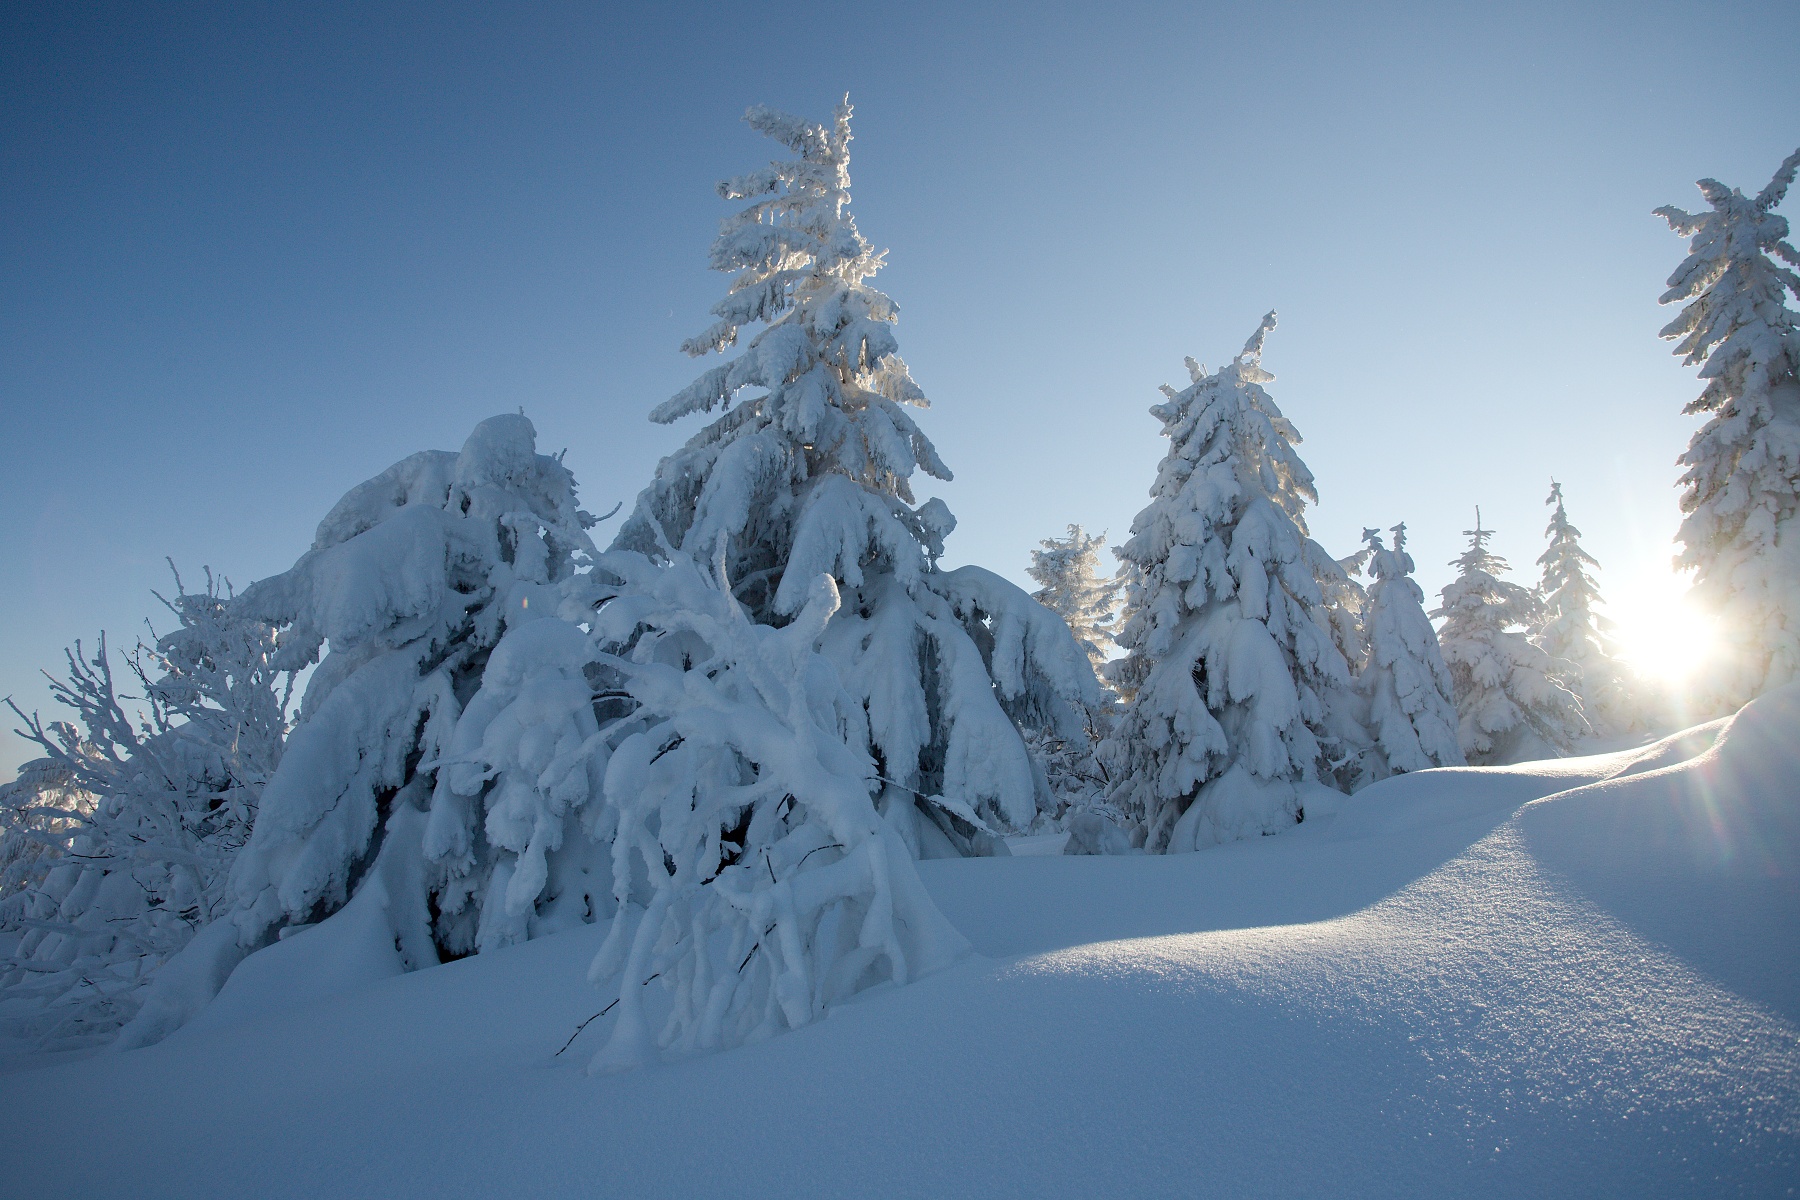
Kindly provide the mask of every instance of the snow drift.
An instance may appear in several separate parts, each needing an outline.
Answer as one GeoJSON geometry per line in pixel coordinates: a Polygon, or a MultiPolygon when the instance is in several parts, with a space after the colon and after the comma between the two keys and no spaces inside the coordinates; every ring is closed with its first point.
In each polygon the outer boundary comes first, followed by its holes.
{"type": "MultiPolygon", "coordinates": [[[[1760,699],[1734,719],[1636,752],[1506,768],[1426,770],[1378,783],[1286,834],[1179,856],[1022,856],[919,863],[923,884],[980,955],[902,989],[875,989],[791,1035],[709,1056],[597,1079],[557,1050],[596,1006],[581,977],[606,930],[593,926],[370,984],[302,1008],[183,1030],[161,1045],[0,1079],[0,1175],[22,1193],[209,1196],[684,1195],[730,1186],[743,1195],[995,1196],[1781,1195],[1800,1170],[1800,1008],[1794,987],[1800,821],[1800,691],[1760,699]],[[232,1114],[231,1149],[220,1152],[217,1114],[232,1114]],[[93,1115],[78,1128],[61,1115],[78,1107],[93,1115]]],[[[581,1033],[576,1050],[607,1038],[610,1014],[581,1033]]]]}

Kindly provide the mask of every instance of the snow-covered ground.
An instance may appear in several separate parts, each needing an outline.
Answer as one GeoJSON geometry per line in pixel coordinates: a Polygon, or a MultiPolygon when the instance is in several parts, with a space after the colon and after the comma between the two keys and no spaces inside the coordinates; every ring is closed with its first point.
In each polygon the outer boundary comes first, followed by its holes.
{"type": "Polygon", "coordinates": [[[802,1031],[706,1058],[598,1078],[580,1070],[606,1026],[596,1021],[566,1055],[555,1052],[600,1003],[584,975],[603,931],[585,928],[235,1021],[203,1020],[153,1048],[18,1071],[0,1081],[0,1194],[23,1196],[772,1196],[1516,1196],[1795,1195],[1800,1165],[1800,690],[1762,699],[1733,721],[1641,751],[1499,769],[1434,771],[1387,780],[1287,834],[1177,856],[1067,857],[1050,854],[920,864],[927,888],[980,954],[909,987],[873,990],[802,1031]]]}

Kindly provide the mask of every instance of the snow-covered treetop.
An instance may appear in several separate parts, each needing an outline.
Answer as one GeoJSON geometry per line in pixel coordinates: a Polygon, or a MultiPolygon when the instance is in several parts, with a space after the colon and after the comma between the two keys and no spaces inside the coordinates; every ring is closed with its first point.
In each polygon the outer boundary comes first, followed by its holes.
{"type": "Polygon", "coordinates": [[[1691,238],[1689,254],[1669,279],[1661,303],[1686,305],[1679,316],[1662,330],[1661,337],[1680,340],[1674,350],[1689,365],[1704,363],[1699,375],[1709,382],[1699,398],[1688,406],[1688,412],[1716,410],[1732,396],[1766,389],[1771,383],[1800,368],[1800,328],[1785,303],[1788,291],[1800,297],[1800,276],[1771,258],[1800,267],[1800,254],[1787,240],[1788,220],[1774,212],[1800,169],[1800,149],[1785,160],[1769,184],[1753,199],[1710,178],[1697,183],[1711,210],[1695,214],[1669,205],[1653,210],[1679,234],[1691,238]]]}
{"type": "Polygon", "coordinates": [[[1361,557],[1366,556],[1367,569],[1376,586],[1400,584],[1420,604],[1423,600],[1423,591],[1411,577],[1415,569],[1415,561],[1405,549],[1406,527],[1403,522],[1392,527],[1393,545],[1391,550],[1384,546],[1379,529],[1365,527],[1363,534],[1365,549],[1361,557]]]}
{"type": "MultiPolygon", "coordinates": [[[[1183,610],[1198,610],[1213,596],[1224,598],[1238,594],[1241,582],[1253,592],[1244,597],[1246,613],[1261,619],[1266,612],[1265,571],[1251,569],[1249,546],[1260,545],[1259,539],[1246,539],[1241,561],[1226,562],[1227,542],[1212,535],[1212,530],[1236,522],[1247,509],[1251,495],[1279,508],[1303,540],[1309,536],[1303,511],[1307,502],[1318,502],[1312,475],[1293,447],[1303,439],[1261,385],[1275,378],[1259,364],[1267,333],[1276,326],[1276,313],[1269,312],[1232,363],[1211,374],[1191,357],[1185,360],[1193,384],[1179,392],[1164,384],[1165,402],[1151,408],[1172,443],[1150,492],[1154,501],[1133,522],[1132,537],[1120,551],[1120,557],[1148,572],[1151,591],[1170,584],[1182,584],[1165,598],[1170,604],[1181,595],[1183,610]]],[[[1267,567],[1280,569],[1289,591],[1314,605],[1322,602],[1313,569],[1331,561],[1312,562],[1301,546],[1290,556],[1268,560],[1267,567]]],[[[1144,623],[1142,649],[1156,659],[1166,653],[1181,614],[1172,609],[1166,612],[1141,611],[1137,619],[1144,623]]],[[[1287,614],[1270,614],[1279,623],[1287,614]]]]}
{"type": "MultiPolygon", "coordinates": [[[[412,640],[438,624],[457,620],[494,587],[487,564],[505,560],[510,582],[562,579],[594,550],[585,531],[596,519],[577,507],[573,477],[557,458],[537,454],[533,424],[522,414],[502,414],[479,423],[459,453],[421,450],[346,493],[318,526],[312,549],[289,571],[249,587],[238,602],[261,620],[284,627],[280,667],[296,670],[316,658],[325,639],[338,650],[373,640],[388,647],[412,640]]],[[[308,709],[318,701],[316,680],[308,694],[308,709]]]]}
{"type": "Polygon", "coordinates": [[[749,600],[758,614],[797,612],[814,575],[824,571],[855,585],[863,567],[878,559],[908,579],[939,553],[955,519],[939,500],[914,509],[909,480],[915,469],[948,481],[952,474],[906,410],[929,405],[897,351],[894,302],[866,282],[883,265],[848,213],[850,107],[846,101],[826,126],[758,106],[747,111],[746,123],[792,150],[794,157],[719,184],[722,197],[752,202],[724,223],[709,256],[714,269],[734,274],[729,294],[712,309],[719,321],[682,347],[696,357],[735,345],[747,324],[766,323],[741,354],[709,371],[650,414],[661,424],[716,409],[727,410],[663,463],[621,531],[614,547],[658,555],[662,542],[708,559],[720,537],[730,540],[729,575],[745,589],[762,588],[762,600],[749,600]],[[833,475],[859,487],[861,496],[826,486],[833,475]],[[789,592],[779,586],[792,569],[798,581],[789,592]]]}
{"type": "Polygon", "coordinates": [[[754,202],[724,223],[709,255],[712,269],[735,273],[729,294],[711,309],[720,320],[681,347],[698,357],[736,344],[742,327],[762,321],[767,325],[741,356],[711,370],[652,412],[652,420],[667,424],[692,413],[727,407],[744,387],[767,389],[734,424],[760,420],[779,427],[807,449],[811,466],[844,472],[865,486],[911,500],[906,481],[916,468],[947,481],[951,476],[933,447],[900,406],[930,407],[901,359],[892,327],[899,310],[887,296],[864,282],[878,272],[885,258],[862,237],[849,210],[849,154],[851,105],[839,104],[832,125],[815,124],[761,105],[747,110],[745,121],[799,156],[723,182],[717,187],[722,198],[754,202]]]}
{"type": "Polygon", "coordinates": [[[1478,507],[1475,529],[1462,531],[1470,540],[1470,546],[1450,564],[1458,569],[1458,576],[1441,591],[1441,607],[1430,615],[1446,618],[1445,639],[1453,636],[1453,627],[1473,620],[1477,625],[1503,627],[1531,624],[1539,612],[1539,602],[1530,590],[1500,578],[1510,570],[1510,563],[1487,548],[1494,531],[1482,527],[1478,507]]]}

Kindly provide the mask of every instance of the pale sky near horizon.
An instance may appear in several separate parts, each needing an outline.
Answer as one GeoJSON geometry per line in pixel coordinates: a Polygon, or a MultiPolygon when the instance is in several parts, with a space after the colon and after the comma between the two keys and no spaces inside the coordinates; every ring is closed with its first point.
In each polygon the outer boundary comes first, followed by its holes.
{"type": "MultiPolygon", "coordinates": [[[[1686,248],[1649,210],[1698,206],[1697,177],[1758,190],[1800,141],[1800,6],[1793,3],[1417,5],[1242,4],[1010,5],[518,5],[123,6],[17,3],[0,12],[0,615],[0,694],[53,715],[39,672],[77,638],[130,643],[167,583],[165,555],[196,577],[204,564],[242,584],[289,566],[339,494],[417,448],[456,448],[479,418],[524,406],[548,451],[565,448],[591,512],[630,498],[699,421],[659,428],[644,414],[702,370],[677,350],[726,287],[704,257],[721,216],[713,181],[765,163],[777,150],[738,121],[753,102],[823,119],[846,91],[856,106],[852,172],[858,225],[890,258],[876,282],[900,305],[899,345],[935,408],[919,419],[958,479],[935,487],[961,520],[948,554],[1021,581],[1031,547],[1075,521],[1123,540],[1165,447],[1148,409],[1160,383],[1185,384],[1184,354],[1214,366],[1236,353],[1268,308],[1281,312],[1264,359],[1321,492],[1311,531],[1335,555],[1353,551],[1362,527],[1407,521],[1421,585],[1435,597],[1479,505],[1520,583],[1535,581],[1550,477],[1560,479],[1614,606],[1670,583],[1677,457],[1698,422],[1679,411],[1699,387],[1656,334],[1674,314],[1655,302],[1686,248]]],[[[9,732],[0,737],[0,780],[33,751],[9,732]]]]}

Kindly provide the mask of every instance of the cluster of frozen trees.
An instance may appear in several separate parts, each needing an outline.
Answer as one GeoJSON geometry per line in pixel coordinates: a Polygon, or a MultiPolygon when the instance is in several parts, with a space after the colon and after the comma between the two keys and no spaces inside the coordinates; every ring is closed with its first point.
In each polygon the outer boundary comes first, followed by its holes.
{"type": "MultiPolygon", "coordinates": [[[[207,609],[233,630],[255,631],[256,675],[235,675],[273,696],[254,754],[218,757],[214,714],[238,715],[219,686],[158,681],[155,729],[137,733],[114,700],[104,653],[63,691],[81,725],[32,730],[58,757],[21,814],[8,888],[27,935],[10,967],[8,1002],[40,1023],[68,1020],[36,997],[100,975],[110,1007],[79,1019],[136,1044],[167,1034],[207,1002],[245,954],[354,927],[366,953],[410,970],[593,921],[611,923],[593,978],[615,995],[599,1068],[728,1045],[806,1023],[856,990],[938,969],[967,949],[918,884],[916,858],[1006,853],[1004,836],[1053,819],[1060,803],[1031,744],[1082,741],[1103,702],[1086,647],[1057,615],[989,570],[938,566],[955,521],[942,501],[916,502],[911,476],[951,474],[911,414],[928,406],[897,350],[894,303],[869,283],[882,263],[849,214],[849,106],[821,125],[758,107],[747,118],[788,154],[719,190],[744,204],[713,245],[712,264],[732,277],[714,326],[684,347],[697,356],[746,344],[650,415],[662,423],[709,413],[713,419],[661,465],[607,550],[595,545],[568,470],[538,450],[522,414],[483,421],[460,450],[416,453],[343,497],[295,566],[207,609]],[[273,681],[312,668],[292,729],[273,681]],[[152,880],[139,862],[198,875],[187,891],[152,880]],[[65,776],[85,799],[48,812],[65,776]],[[175,831],[137,828],[165,808],[178,816],[175,831]]],[[[187,651],[166,638],[158,652],[173,664],[187,651]]]]}
{"type": "MultiPolygon", "coordinates": [[[[745,119],[786,153],[718,189],[736,204],[710,252],[731,285],[687,353],[727,356],[649,415],[706,422],[661,464],[604,550],[561,459],[541,454],[523,413],[482,421],[459,450],[416,453],[344,495],[291,569],[234,594],[214,583],[168,602],[177,628],[127,657],[141,712],[116,688],[108,650],[72,653],[56,694],[73,720],[20,719],[45,753],[0,794],[0,923],[15,940],[0,968],[0,1019],[47,1042],[148,1044],[190,1019],[253,953],[271,970],[333,954],[408,971],[592,922],[608,926],[590,975],[606,996],[590,1062],[605,1071],[741,1043],[807,1024],[857,991],[938,970],[968,951],[918,881],[918,858],[1007,854],[1006,836],[1062,828],[1072,853],[1172,852],[1283,830],[1358,788],[1400,772],[1567,752],[1591,730],[1624,731],[1634,719],[1632,688],[1614,657],[1590,558],[1554,484],[1541,587],[1512,584],[1479,519],[1437,608],[1428,615],[1401,524],[1340,560],[1311,538],[1305,515],[1317,492],[1261,361],[1274,313],[1218,371],[1188,360],[1189,383],[1151,409],[1170,445],[1111,574],[1098,565],[1106,541],[1074,525],[1032,554],[1032,596],[984,568],[939,566],[956,521],[941,500],[917,501],[913,476],[951,477],[916,416],[929,405],[898,351],[896,305],[870,282],[883,264],[849,213],[850,106],[822,124],[755,107],[745,119]]],[[[1794,256],[1770,208],[1795,172],[1795,159],[1755,202],[1712,186],[1713,215],[1669,215],[1697,244],[1670,297],[1691,302],[1677,330],[1711,381],[1697,408],[1717,414],[1689,450],[1687,553],[1709,587],[1759,621],[1737,668],[1740,687],[1764,686],[1792,672],[1779,536],[1793,481],[1794,325],[1780,298],[1797,280],[1758,255],[1794,256]]]]}

